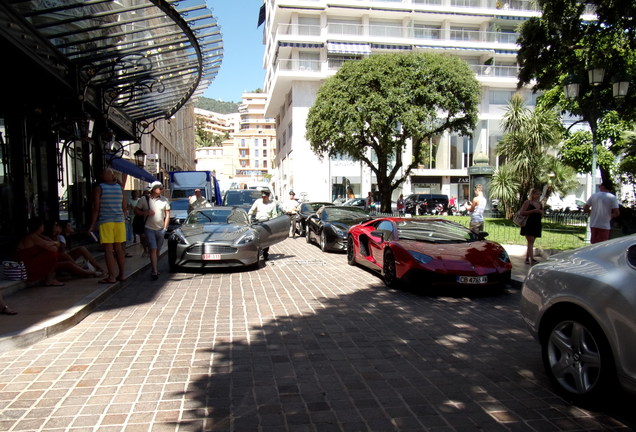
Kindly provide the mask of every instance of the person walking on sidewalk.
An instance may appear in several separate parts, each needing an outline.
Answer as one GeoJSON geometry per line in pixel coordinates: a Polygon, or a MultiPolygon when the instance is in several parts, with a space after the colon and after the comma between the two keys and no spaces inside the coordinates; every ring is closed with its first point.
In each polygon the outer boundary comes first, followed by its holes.
{"type": "Polygon", "coordinates": [[[593,244],[608,240],[610,236],[611,228],[611,220],[619,216],[620,212],[618,202],[616,196],[611,193],[611,185],[603,181],[599,187],[600,191],[592,194],[585,204],[583,212],[590,214],[590,225],[591,237],[590,242],[593,244]]]}
{"type": "Polygon", "coordinates": [[[104,254],[108,275],[98,283],[112,283],[125,280],[125,253],[122,245],[126,240],[126,227],[125,216],[127,203],[121,186],[117,181],[114,171],[110,168],[106,168],[101,175],[102,183],[95,187],[93,191],[93,199],[92,220],[89,229],[89,233],[94,232],[96,224],[99,224],[99,239],[104,250],[104,254]]]}
{"type": "Polygon", "coordinates": [[[149,253],[152,270],[151,276],[153,280],[157,280],[159,275],[158,266],[158,261],[159,253],[163,244],[165,233],[169,224],[170,216],[170,205],[168,199],[161,195],[163,191],[163,183],[156,181],[150,185],[150,200],[140,199],[134,214],[147,217],[145,227],[145,234],[149,247],[149,253]]]}

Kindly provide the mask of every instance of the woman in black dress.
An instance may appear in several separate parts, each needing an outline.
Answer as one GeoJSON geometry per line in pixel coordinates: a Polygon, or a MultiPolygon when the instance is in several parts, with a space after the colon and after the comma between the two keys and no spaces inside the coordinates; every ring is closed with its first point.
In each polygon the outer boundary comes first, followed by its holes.
{"type": "Polygon", "coordinates": [[[544,212],[540,200],[541,190],[536,188],[530,192],[529,197],[523,204],[520,211],[521,215],[528,217],[525,226],[521,227],[520,234],[526,237],[527,243],[526,264],[533,264],[537,262],[534,258],[534,244],[537,237],[541,237],[542,226],[541,221],[544,212]]]}

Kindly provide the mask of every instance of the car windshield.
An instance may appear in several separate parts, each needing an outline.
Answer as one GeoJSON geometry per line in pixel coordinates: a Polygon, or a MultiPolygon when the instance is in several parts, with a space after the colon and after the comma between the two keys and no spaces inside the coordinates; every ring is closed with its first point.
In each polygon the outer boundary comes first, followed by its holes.
{"type": "Polygon", "coordinates": [[[343,222],[348,221],[356,221],[365,220],[369,219],[369,215],[362,209],[354,207],[349,208],[335,207],[324,208],[322,215],[322,219],[326,221],[339,221],[343,222]]]}
{"type": "Polygon", "coordinates": [[[306,203],[302,204],[301,208],[301,212],[309,213],[313,213],[320,209],[322,207],[326,205],[331,206],[329,205],[333,205],[331,203],[319,202],[313,202],[311,203],[306,203]]]}
{"type": "Polygon", "coordinates": [[[415,221],[411,220],[397,222],[398,236],[400,240],[413,240],[434,243],[462,243],[475,241],[479,239],[473,232],[461,225],[452,222],[440,220],[419,220],[415,221]]]}
{"type": "Polygon", "coordinates": [[[228,206],[236,206],[247,205],[251,206],[257,199],[261,197],[262,193],[256,190],[242,190],[238,191],[229,191],[225,194],[223,205],[228,206]]]}
{"type": "Polygon", "coordinates": [[[246,212],[240,209],[220,208],[216,208],[199,210],[191,212],[186,220],[186,224],[231,224],[248,225],[248,220],[246,212]]]}

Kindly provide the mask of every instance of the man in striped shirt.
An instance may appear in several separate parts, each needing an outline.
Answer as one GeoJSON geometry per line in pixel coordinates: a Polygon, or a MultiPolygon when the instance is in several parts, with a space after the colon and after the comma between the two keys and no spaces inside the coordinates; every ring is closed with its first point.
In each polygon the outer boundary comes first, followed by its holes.
{"type": "Polygon", "coordinates": [[[112,283],[125,280],[125,253],[122,245],[126,240],[125,214],[127,205],[121,185],[117,181],[114,171],[110,168],[106,168],[101,174],[102,182],[93,191],[93,201],[92,222],[88,232],[93,232],[96,224],[99,224],[99,238],[105,253],[105,258],[108,275],[98,283],[112,283]],[[114,273],[117,267],[118,273],[114,273]]]}

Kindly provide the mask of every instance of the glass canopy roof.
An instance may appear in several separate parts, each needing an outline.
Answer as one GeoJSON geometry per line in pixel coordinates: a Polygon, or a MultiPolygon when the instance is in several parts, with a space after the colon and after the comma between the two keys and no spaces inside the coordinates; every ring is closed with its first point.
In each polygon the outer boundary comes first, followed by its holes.
{"type": "Polygon", "coordinates": [[[106,116],[113,107],[138,122],[170,117],[193,96],[197,96],[205,90],[218,73],[223,55],[222,35],[216,19],[202,0],[6,0],[41,36],[47,39],[68,61],[76,66],[79,72],[80,88],[85,97],[89,88],[102,90],[101,109],[106,116]]]}

